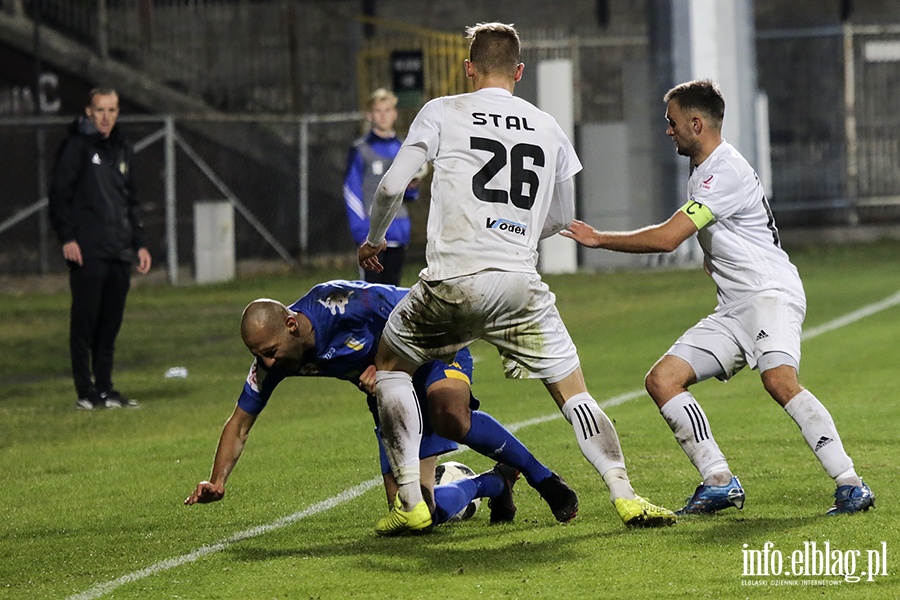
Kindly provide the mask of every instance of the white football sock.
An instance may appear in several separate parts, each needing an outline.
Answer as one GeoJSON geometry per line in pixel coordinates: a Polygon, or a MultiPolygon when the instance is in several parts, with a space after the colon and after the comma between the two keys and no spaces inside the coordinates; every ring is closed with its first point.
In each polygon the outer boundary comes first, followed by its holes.
{"type": "Polygon", "coordinates": [[[606,472],[602,476],[604,481],[608,487],[610,494],[610,501],[614,503],[617,498],[633,499],[636,498],[636,494],[630,482],[625,468],[619,467],[615,467],[606,472]]]}
{"type": "Polygon", "coordinates": [[[733,475],[724,456],[713,437],[706,415],[691,393],[686,391],[672,398],[660,408],[660,413],[670,427],[685,453],[700,473],[705,485],[723,486],[729,483],[733,475]]]}
{"type": "Polygon", "coordinates": [[[613,424],[589,393],[583,392],[568,399],[562,408],[565,418],[571,423],[580,448],[584,456],[601,475],[609,488],[612,502],[617,498],[634,498],[635,494],[627,475],[622,450],[613,424]]]}
{"type": "Polygon", "coordinates": [[[830,413],[810,391],[804,390],[789,400],[784,409],[798,425],[805,440],[828,474],[835,479],[838,485],[861,485],[859,478],[853,469],[852,461],[845,451],[830,413]]]}
{"type": "Polygon", "coordinates": [[[395,478],[399,487],[398,495],[407,511],[423,500],[420,484],[419,451],[422,435],[422,421],[421,410],[415,393],[410,375],[401,371],[377,371],[375,385],[382,441],[395,478]]]}

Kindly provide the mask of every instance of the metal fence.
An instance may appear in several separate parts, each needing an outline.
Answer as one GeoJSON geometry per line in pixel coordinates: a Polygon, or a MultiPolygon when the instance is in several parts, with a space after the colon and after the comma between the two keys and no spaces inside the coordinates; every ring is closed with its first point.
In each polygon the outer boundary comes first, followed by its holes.
{"type": "MultiPolygon", "coordinates": [[[[215,122],[188,116],[121,118],[128,138],[140,147],[135,170],[156,263],[166,256],[171,280],[178,280],[178,265],[192,265],[193,202],[225,198],[237,208],[237,258],[300,261],[353,252],[340,193],[347,145],[361,132],[361,115],[354,113],[312,116],[279,116],[270,113],[303,109],[302,102],[340,107],[335,98],[362,97],[376,86],[392,86],[389,58],[396,49],[421,49],[426,62],[423,98],[464,90],[467,84],[457,67],[466,46],[462,37],[363,18],[363,25],[375,29],[364,39],[334,34],[335,24],[359,34],[352,3],[332,1],[298,3],[293,14],[290,2],[271,14],[262,3],[172,2],[156,3],[139,0],[41,0],[47,22],[59,23],[105,55],[131,60],[161,81],[167,81],[226,109],[265,111],[269,115],[221,117],[215,122]],[[233,22],[252,23],[259,41],[253,51],[221,34],[233,22]],[[298,80],[296,66],[317,51],[333,59],[313,76],[298,80]],[[299,17],[332,8],[341,14],[319,20],[331,28],[326,35],[316,35],[316,20],[299,17]],[[291,35],[305,35],[317,43],[297,46],[291,35]],[[156,11],[142,23],[140,10],[156,11]],[[255,18],[267,13],[267,25],[255,18]],[[351,64],[344,72],[333,65],[351,64]]],[[[781,224],[900,222],[900,114],[895,107],[900,91],[900,25],[862,26],[850,25],[757,31],[758,85],[768,96],[773,190],[771,201],[781,224]]],[[[0,119],[0,143],[6,149],[0,171],[5,188],[0,209],[0,274],[45,272],[63,269],[55,240],[50,239],[42,203],[52,155],[64,135],[66,119],[0,119]]],[[[549,29],[524,34],[523,60],[533,68],[541,59],[571,58],[575,74],[575,123],[622,121],[626,110],[623,80],[630,65],[647,63],[647,38],[643,35],[580,38],[549,29]]],[[[0,0],[6,9],[12,1],[27,13],[35,8],[35,0],[0,0]]],[[[526,78],[516,90],[528,98],[535,78],[526,78]]],[[[408,124],[416,108],[401,111],[400,130],[408,124]]],[[[416,227],[413,242],[422,246],[424,227],[416,227]]]]}
{"type": "MultiPolygon", "coordinates": [[[[179,282],[179,266],[194,265],[194,237],[193,204],[198,201],[223,200],[235,207],[235,254],[237,260],[281,260],[294,266],[318,259],[352,258],[354,245],[347,226],[342,191],[343,167],[349,142],[359,135],[362,115],[355,113],[295,117],[273,116],[233,116],[211,120],[186,116],[121,117],[121,127],[136,149],[135,177],[151,251],[159,265],[165,263],[171,283],[179,282]]],[[[0,274],[28,274],[64,271],[57,241],[47,226],[46,201],[39,192],[48,188],[52,158],[41,173],[35,166],[41,145],[52,155],[64,137],[67,119],[55,118],[0,119],[0,143],[7,148],[17,148],[0,161],[0,180],[5,181],[4,200],[0,205],[0,274]]]]}
{"type": "Polygon", "coordinates": [[[468,91],[468,81],[461,67],[463,60],[468,57],[468,41],[459,33],[449,33],[397,23],[373,17],[358,17],[359,21],[372,28],[377,28],[378,35],[373,35],[364,40],[356,57],[358,101],[360,106],[365,106],[369,92],[380,87],[392,88],[400,93],[400,106],[421,106],[424,100],[468,91]],[[404,98],[401,90],[395,85],[392,58],[398,51],[419,53],[421,60],[420,70],[422,74],[421,89],[409,98],[404,98]]]}
{"type": "Polygon", "coordinates": [[[900,95],[900,25],[860,27],[854,28],[852,37],[845,37],[847,76],[850,85],[846,96],[847,112],[853,117],[847,121],[848,164],[848,190],[861,210],[876,210],[880,207],[900,206],[900,114],[897,109],[897,99],[900,95]]]}
{"type": "Polygon", "coordinates": [[[900,217],[900,116],[896,108],[896,99],[900,93],[900,25],[870,26],[847,26],[809,29],[762,31],[757,34],[759,85],[768,94],[773,182],[773,209],[782,212],[802,212],[805,222],[839,219],[852,224],[859,222],[897,221],[900,217]]]}
{"type": "Polygon", "coordinates": [[[311,2],[275,2],[203,0],[0,0],[0,7],[7,12],[25,15],[92,49],[101,60],[113,59],[134,67],[155,80],[203,100],[213,108],[230,112],[277,112],[310,113],[354,108],[352,101],[334,105],[323,93],[351,82],[354,70],[321,66],[323,55],[352,65],[355,48],[357,4],[340,0],[318,0],[311,2]]]}
{"type": "Polygon", "coordinates": [[[845,184],[846,158],[844,139],[845,133],[843,114],[843,44],[839,27],[818,30],[757,32],[758,83],[768,97],[772,172],[772,204],[777,209],[816,209],[845,207],[850,203],[845,184]]]}

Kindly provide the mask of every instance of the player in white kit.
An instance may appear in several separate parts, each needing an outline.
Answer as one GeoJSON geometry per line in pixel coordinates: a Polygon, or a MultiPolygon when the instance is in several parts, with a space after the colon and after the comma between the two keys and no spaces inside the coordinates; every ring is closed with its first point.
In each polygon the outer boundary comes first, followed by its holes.
{"type": "Polygon", "coordinates": [[[759,370],[764,387],[798,425],[805,440],[836,485],[835,502],[826,514],[856,513],[874,506],[874,495],[857,475],[826,407],[798,382],[801,331],[806,308],[805,293],[797,270],[782,249],[772,213],[757,175],[745,159],[720,136],[725,102],[717,85],[709,81],[691,81],[675,87],[666,94],[668,130],[679,154],[690,157],[692,172],[688,181],[688,202],[663,223],[628,232],[602,232],[576,220],[562,234],[590,247],[633,253],[670,252],[695,233],[703,251],[705,268],[717,285],[718,304],[714,312],[686,332],[649,371],[644,384],[684,450],[704,480],[678,514],[706,514],[734,506],[742,509],[746,493],[713,438],[706,416],[688,388],[694,383],[714,377],[726,381],[746,365],[759,370]]]}
{"type": "MultiPolygon", "coordinates": [[[[582,167],[570,142],[552,117],[511,94],[525,67],[519,61],[519,36],[511,25],[492,23],[469,27],[470,53],[464,65],[467,76],[473,80],[475,92],[431,100],[418,114],[397,157],[376,191],[367,242],[359,248],[359,264],[370,271],[381,269],[376,256],[384,244],[384,232],[402,201],[403,190],[421,165],[432,160],[434,170],[427,233],[427,265],[416,284],[391,314],[376,355],[378,407],[385,447],[400,489],[393,512],[376,524],[376,532],[385,535],[426,528],[432,520],[419,491],[418,451],[421,417],[409,374],[428,360],[448,357],[479,338],[497,346],[509,377],[541,379],[574,430],[581,452],[603,477],[619,515],[628,526],[672,525],[676,515],[637,496],[630,484],[614,426],[587,391],[575,347],[555,306],[555,297],[536,272],[538,240],[558,232],[574,217],[574,176],[582,167]]],[[[464,407],[448,404],[440,409],[446,419],[466,419],[464,407]]]]}

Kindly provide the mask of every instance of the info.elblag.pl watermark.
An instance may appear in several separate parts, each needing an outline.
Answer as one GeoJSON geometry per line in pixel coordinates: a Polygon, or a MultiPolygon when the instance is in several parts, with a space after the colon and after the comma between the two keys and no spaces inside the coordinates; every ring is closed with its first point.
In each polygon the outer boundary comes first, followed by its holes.
{"type": "Polygon", "coordinates": [[[832,546],[831,542],[818,543],[814,541],[804,541],[802,547],[789,551],[783,551],[775,547],[773,542],[767,541],[761,548],[755,549],[743,543],[742,557],[743,561],[741,586],[828,586],[846,583],[872,582],[879,578],[888,576],[888,542],[882,541],[879,547],[868,549],[842,549],[832,546]]]}

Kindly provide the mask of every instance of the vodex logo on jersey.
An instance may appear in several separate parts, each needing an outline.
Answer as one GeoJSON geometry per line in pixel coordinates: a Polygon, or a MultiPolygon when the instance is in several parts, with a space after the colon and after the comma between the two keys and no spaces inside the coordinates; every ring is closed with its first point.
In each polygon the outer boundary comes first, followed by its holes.
{"type": "Polygon", "coordinates": [[[518,223],[504,219],[493,219],[489,217],[486,220],[486,228],[509,232],[523,236],[526,236],[527,228],[524,224],[518,223]]]}

